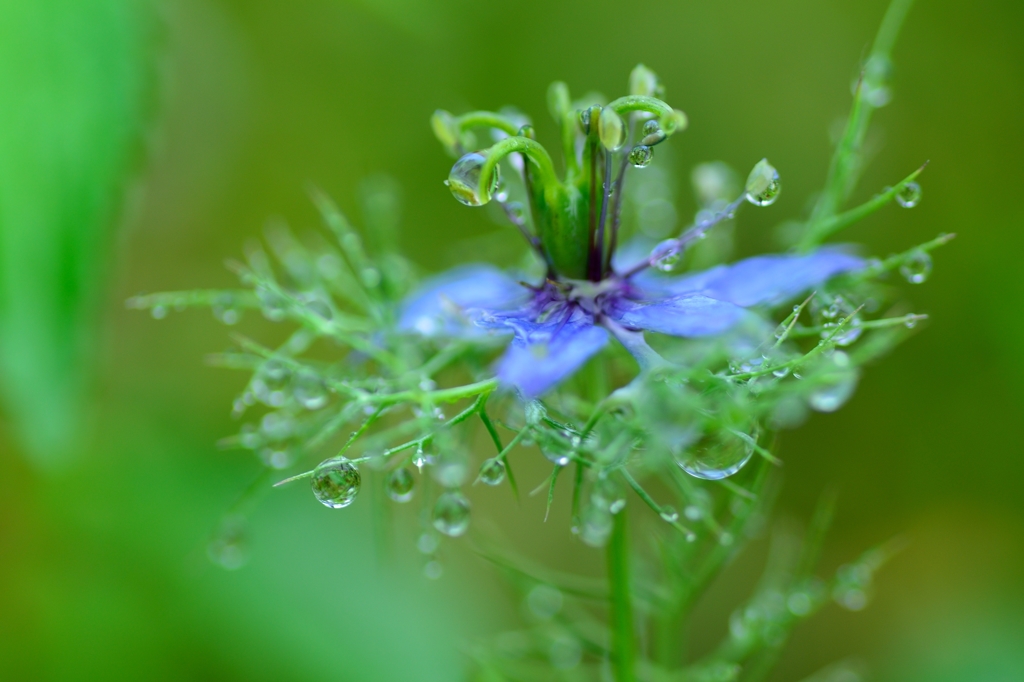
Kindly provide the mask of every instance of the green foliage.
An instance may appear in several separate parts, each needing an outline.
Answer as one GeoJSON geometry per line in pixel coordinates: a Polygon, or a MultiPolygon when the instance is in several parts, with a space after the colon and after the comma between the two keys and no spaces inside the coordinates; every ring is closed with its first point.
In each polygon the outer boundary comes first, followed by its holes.
{"type": "Polygon", "coordinates": [[[150,0],[16,0],[5,4],[0,16],[0,192],[0,390],[27,452],[42,466],[52,466],[72,455],[81,432],[83,403],[99,302],[116,226],[123,218],[131,177],[137,169],[145,139],[150,134],[155,75],[155,10],[150,0]]]}

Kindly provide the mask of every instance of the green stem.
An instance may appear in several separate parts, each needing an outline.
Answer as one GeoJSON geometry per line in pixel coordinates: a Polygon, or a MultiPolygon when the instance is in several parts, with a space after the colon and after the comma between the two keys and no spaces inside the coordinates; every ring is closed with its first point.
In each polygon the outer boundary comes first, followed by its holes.
{"type": "Polygon", "coordinates": [[[480,184],[477,189],[481,196],[490,197],[489,184],[501,159],[513,153],[522,153],[530,163],[532,168],[534,182],[540,182],[541,186],[546,189],[560,186],[551,158],[545,148],[537,142],[529,138],[520,136],[510,136],[491,146],[486,152],[487,158],[480,171],[480,184]]]}
{"type": "Polygon", "coordinates": [[[456,120],[460,132],[476,127],[486,127],[498,129],[510,135],[518,135],[518,127],[508,119],[500,114],[488,111],[475,111],[458,116],[456,120]]]}
{"type": "Polygon", "coordinates": [[[607,550],[607,559],[610,602],[611,658],[616,682],[636,682],[635,668],[636,651],[634,637],[632,604],[630,583],[626,512],[624,509],[613,516],[613,530],[607,550]]]}

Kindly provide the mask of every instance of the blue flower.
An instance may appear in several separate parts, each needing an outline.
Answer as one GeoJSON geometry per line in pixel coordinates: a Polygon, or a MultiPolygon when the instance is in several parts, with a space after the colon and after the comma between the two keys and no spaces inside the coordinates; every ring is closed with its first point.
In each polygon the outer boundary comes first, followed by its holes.
{"type": "Polygon", "coordinates": [[[577,370],[615,336],[644,366],[652,353],[641,338],[643,330],[687,338],[724,333],[750,314],[748,307],[781,302],[822,283],[834,275],[863,267],[861,259],[831,248],[805,254],[761,256],[690,275],[671,277],[655,275],[651,269],[666,270],[679,261],[686,248],[718,223],[731,218],[744,202],[765,207],[775,202],[781,190],[779,175],[766,159],[758,163],[749,175],[742,195],[713,216],[698,222],[676,239],[667,240],[630,267],[622,267],[623,253],[617,252],[626,170],[650,164],[655,146],[687,127],[686,115],[654,96],[660,90],[655,74],[641,65],[630,75],[631,94],[606,104],[580,108],[571,102],[567,86],[557,82],[549,89],[549,107],[561,129],[566,171],[559,177],[548,151],[535,139],[534,129],[521,118],[490,112],[473,112],[457,117],[445,111],[436,112],[432,122],[438,138],[457,159],[446,181],[456,200],[473,207],[496,200],[548,270],[542,283],[523,283],[489,265],[461,266],[426,283],[403,303],[397,327],[428,336],[475,337],[486,333],[511,334],[511,342],[496,367],[499,380],[530,398],[537,398],[577,370]],[[513,173],[520,176],[530,211],[509,204],[499,168],[506,157],[513,173]],[[472,128],[488,127],[498,141],[486,150],[466,151],[475,141],[472,128]]]}
{"type": "Polygon", "coordinates": [[[613,275],[598,282],[548,280],[537,286],[522,283],[497,268],[483,264],[462,266],[428,281],[405,301],[399,319],[398,328],[430,336],[469,338],[488,331],[512,334],[510,345],[496,367],[501,384],[518,389],[526,398],[537,398],[573,373],[607,344],[610,334],[623,338],[622,332],[647,330],[679,337],[698,337],[724,333],[750,314],[745,308],[784,301],[821,284],[833,276],[863,267],[863,260],[838,250],[826,249],[807,254],[758,256],[698,273],[672,277],[652,274],[647,267],[629,276],[613,275]]]}

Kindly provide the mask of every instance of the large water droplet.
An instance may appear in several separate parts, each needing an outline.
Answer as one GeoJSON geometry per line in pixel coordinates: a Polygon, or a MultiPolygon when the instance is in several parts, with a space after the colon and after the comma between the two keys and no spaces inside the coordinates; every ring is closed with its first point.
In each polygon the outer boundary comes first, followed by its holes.
{"type": "Polygon", "coordinates": [[[895,196],[897,202],[904,208],[912,208],[918,205],[921,199],[922,192],[920,185],[915,182],[908,182],[899,190],[895,196]]]}
{"type": "Polygon", "coordinates": [[[450,190],[455,198],[462,203],[469,206],[480,206],[489,202],[492,195],[498,187],[500,182],[500,174],[497,166],[495,166],[491,177],[485,180],[481,195],[481,173],[487,157],[484,153],[476,152],[471,152],[462,156],[452,167],[447,183],[450,190]]]}
{"type": "Polygon", "coordinates": [[[499,459],[489,459],[480,466],[479,477],[480,481],[489,486],[496,486],[502,483],[506,474],[506,465],[499,459]]]}
{"type": "Polygon", "coordinates": [[[600,113],[597,124],[598,130],[598,136],[602,144],[607,150],[614,151],[618,150],[625,144],[626,136],[626,127],[621,117],[612,108],[604,108],[600,113]]]}
{"type": "Polygon", "coordinates": [[[653,148],[645,145],[637,145],[632,148],[629,153],[629,161],[635,168],[645,168],[650,164],[653,158],[653,148]]]}
{"type": "Polygon", "coordinates": [[[682,253],[677,239],[670,239],[662,242],[656,246],[652,252],[652,265],[657,269],[664,272],[671,271],[678,266],[682,258],[682,253]]]}
{"type": "Polygon", "coordinates": [[[322,408],[327,403],[328,397],[327,389],[323,381],[317,373],[310,369],[301,369],[292,378],[292,392],[296,401],[306,409],[315,410],[322,408]]]}
{"type": "Polygon", "coordinates": [[[707,435],[694,445],[687,448],[675,457],[681,469],[692,476],[706,480],[720,480],[739,472],[750,460],[754,452],[753,445],[730,433],[717,433],[707,435]]]}
{"type": "Polygon", "coordinates": [[[777,199],[781,191],[781,180],[778,172],[766,159],[762,159],[755,166],[748,177],[745,187],[745,199],[756,206],[767,206],[773,204],[777,199]]]}
{"type": "Polygon", "coordinates": [[[916,251],[910,255],[906,261],[900,267],[900,272],[907,281],[911,283],[918,284],[925,282],[931,272],[933,264],[931,256],[926,251],[916,251]]]}
{"type": "Polygon", "coordinates": [[[449,491],[441,495],[434,506],[432,518],[434,527],[440,532],[451,537],[457,537],[462,535],[467,531],[470,520],[470,503],[460,491],[449,491]]]}
{"type": "Polygon", "coordinates": [[[385,485],[388,496],[395,502],[402,503],[409,501],[413,495],[414,483],[414,478],[411,470],[407,467],[401,467],[391,472],[386,479],[385,485]]]}
{"type": "Polygon", "coordinates": [[[331,508],[343,508],[349,506],[354,500],[359,491],[361,483],[361,477],[357,468],[351,461],[341,455],[326,460],[320,463],[314,470],[312,478],[312,489],[317,499],[324,505],[331,508]]]}
{"type": "Polygon", "coordinates": [[[648,146],[654,146],[665,140],[667,137],[666,133],[662,130],[660,123],[656,120],[652,120],[646,121],[642,129],[641,136],[641,145],[648,146]]]}

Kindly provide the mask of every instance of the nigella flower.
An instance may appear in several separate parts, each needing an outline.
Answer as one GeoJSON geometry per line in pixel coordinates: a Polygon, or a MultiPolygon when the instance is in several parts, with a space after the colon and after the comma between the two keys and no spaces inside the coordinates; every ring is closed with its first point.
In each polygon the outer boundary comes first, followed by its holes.
{"type": "Polygon", "coordinates": [[[482,264],[461,266],[426,283],[406,300],[398,321],[399,328],[430,336],[470,337],[490,332],[511,334],[511,343],[497,365],[498,380],[529,398],[538,397],[572,374],[615,336],[644,366],[650,357],[642,337],[643,330],[687,338],[727,332],[749,314],[748,307],[783,302],[841,273],[863,267],[861,259],[833,248],[799,254],[765,255],[683,276],[664,276],[651,270],[671,271],[687,247],[720,222],[731,217],[744,201],[763,207],[774,202],[781,188],[778,173],[763,159],[750,173],[743,196],[685,231],[679,238],[662,241],[647,257],[622,267],[616,254],[623,183],[628,166],[643,167],[650,163],[654,146],[686,126],[685,115],[652,96],[658,89],[655,75],[640,65],[630,77],[633,94],[606,105],[575,111],[564,84],[554,83],[548,96],[552,112],[562,127],[568,166],[564,180],[556,178],[548,152],[534,140],[532,127],[493,112],[474,112],[457,118],[443,111],[434,115],[434,130],[452,153],[462,153],[473,127],[491,127],[502,138],[487,150],[462,154],[454,165],[447,184],[457,199],[474,207],[496,199],[548,268],[543,282],[522,282],[494,267],[482,264]],[[531,230],[522,209],[510,204],[499,179],[499,161],[514,153],[530,202],[531,230]],[[627,144],[638,132],[638,145],[627,144]]]}

